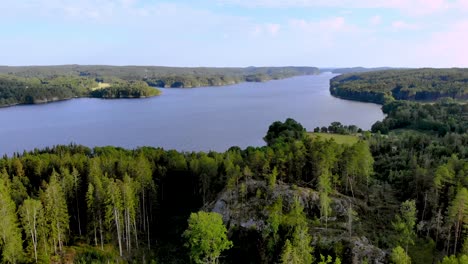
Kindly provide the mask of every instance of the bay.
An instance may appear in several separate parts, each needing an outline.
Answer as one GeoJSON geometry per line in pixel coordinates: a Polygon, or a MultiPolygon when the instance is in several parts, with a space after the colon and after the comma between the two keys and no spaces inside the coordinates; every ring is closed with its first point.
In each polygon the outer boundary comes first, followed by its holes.
{"type": "Polygon", "coordinates": [[[77,143],[91,147],[111,145],[134,149],[139,146],[151,146],[182,151],[224,151],[233,146],[244,148],[248,146],[261,146],[265,144],[262,139],[271,123],[278,120],[284,121],[288,117],[293,118],[310,130],[318,126],[327,126],[335,120],[347,125],[354,124],[364,129],[369,129],[373,123],[384,118],[379,105],[338,99],[329,94],[329,80],[336,75],[329,73],[314,76],[303,76],[260,83],[244,83],[220,87],[207,87],[188,89],[162,89],[162,96],[143,99],[126,99],[110,100],[83,98],[41,105],[23,105],[0,109],[0,154],[6,154],[61,144],[77,143]]]}

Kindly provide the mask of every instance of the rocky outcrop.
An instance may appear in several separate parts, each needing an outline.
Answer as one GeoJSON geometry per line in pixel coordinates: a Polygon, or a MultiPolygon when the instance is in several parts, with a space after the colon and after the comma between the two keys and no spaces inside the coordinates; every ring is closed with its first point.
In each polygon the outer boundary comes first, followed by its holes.
{"type": "Polygon", "coordinates": [[[362,201],[347,196],[339,195],[332,197],[332,204],[333,214],[328,220],[328,229],[317,220],[320,216],[320,201],[318,192],[312,189],[292,186],[285,184],[277,184],[273,190],[269,190],[264,182],[260,181],[250,180],[245,183],[247,191],[245,197],[240,197],[236,191],[223,191],[213,203],[205,207],[204,210],[216,212],[222,215],[224,221],[228,228],[233,229],[243,229],[251,231],[254,230],[261,234],[266,226],[265,222],[268,217],[267,207],[280,197],[283,199],[283,203],[285,210],[289,210],[289,206],[294,202],[295,197],[299,198],[309,219],[316,219],[310,226],[309,229],[313,238],[313,244],[332,248],[337,243],[341,243],[345,249],[343,263],[361,263],[366,260],[370,263],[384,263],[386,256],[385,251],[374,246],[364,235],[358,234],[350,235],[347,228],[347,216],[349,207],[352,206],[355,211],[363,211],[367,210],[367,205],[362,201]]]}

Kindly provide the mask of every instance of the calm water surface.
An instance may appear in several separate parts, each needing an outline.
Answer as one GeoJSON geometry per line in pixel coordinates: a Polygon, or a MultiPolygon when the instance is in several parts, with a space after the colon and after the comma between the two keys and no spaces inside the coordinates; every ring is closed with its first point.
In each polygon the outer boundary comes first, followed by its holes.
{"type": "Polygon", "coordinates": [[[266,133],[269,125],[276,120],[284,121],[288,117],[294,118],[310,130],[318,126],[327,126],[334,121],[339,121],[345,124],[355,124],[364,129],[369,129],[374,122],[384,118],[379,105],[342,100],[332,97],[329,92],[329,81],[334,75],[325,73],[317,76],[305,76],[262,83],[244,83],[230,86],[189,89],[162,89],[162,96],[145,99],[133,99],[105,100],[84,98],[42,105],[27,105],[0,109],[0,154],[5,154],[60,144],[76,143],[92,147],[110,145],[132,148],[145,145],[185,151],[206,151],[210,150],[223,151],[232,146],[244,147],[265,145],[262,138],[266,133]]]}

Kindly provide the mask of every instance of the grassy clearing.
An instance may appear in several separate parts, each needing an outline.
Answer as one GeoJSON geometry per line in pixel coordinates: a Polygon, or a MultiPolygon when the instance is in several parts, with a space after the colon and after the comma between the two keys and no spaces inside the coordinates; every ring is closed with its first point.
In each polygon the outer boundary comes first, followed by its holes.
{"type": "Polygon", "coordinates": [[[106,83],[98,82],[98,86],[91,89],[94,91],[95,90],[107,88],[111,86],[110,83],[106,83]]]}
{"type": "Polygon", "coordinates": [[[357,143],[359,140],[358,136],[354,135],[342,135],[338,134],[322,133],[316,133],[310,132],[308,133],[311,137],[315,138],[319,137],[323,139],[329,139],[333,138],[337,143],[342,144],[347,144],[351,145],[357,143]]]}

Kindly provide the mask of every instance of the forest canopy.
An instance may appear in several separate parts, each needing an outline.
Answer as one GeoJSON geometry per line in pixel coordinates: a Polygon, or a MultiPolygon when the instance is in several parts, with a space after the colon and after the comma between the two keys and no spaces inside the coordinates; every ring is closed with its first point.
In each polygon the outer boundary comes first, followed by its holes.
{"type": "Polygon", "coordinates": [[[9,75],[0,75],[0,106],[7,106],[19,104],[35,104],[81,97],[110,98],[139,98],[153,96],[160,94],[159,90],[150,86],[146,83],[142,81],[126,81],[117,79],[113,79],[111,83],[102,83],[90,78],[84,77],[67,76],[49,77],[42,78],[38,77],[20,77],[9,75]]]}
{"type": "Polygon", "coordinates": [[[454,99],[468,99],[468,69],[428,69],[419,69],[391,70],[357,73],[344,74],[336,77],[331,80],[330,92],[334,95],[341,98],[362,101],[372,102],[382,104],[395,100],[434,101],[440,98],[447,97],[454,99]]]}
{"type": "MultiPolygon", "coordinates": [[[[351,144],[339,144],[332,139],[308,136],[301,124],[292,119],[272,123],[265,137],[269,144],[263,147],[231,148],[225,152],[180,152],[149,147],[130,150],[114,147],[97,147],[93,149],[78,145],[60,146],[18,154],[0,159],[0,210],[3,216],[0,220],[0,261],[11,263],[45,263],[70,259],[76,263],[138,262],[143,263],[187,263],[191,260],[202,263],[217,261],[221,263],[322,263],[382,262],[386,263],[391,259],[411,259],[412,263],[427,263],[444,259],[466,259],[467,204],[468,138],[466,132],[451,129],[443,135],[411,133],[382,135],[378,133],[362,135],[360,140],[351,144]],[[218,240],[216,249],[209,245],[218,240]]],[[[330,126],[341,128],[337,121],[330,126]]]]}

